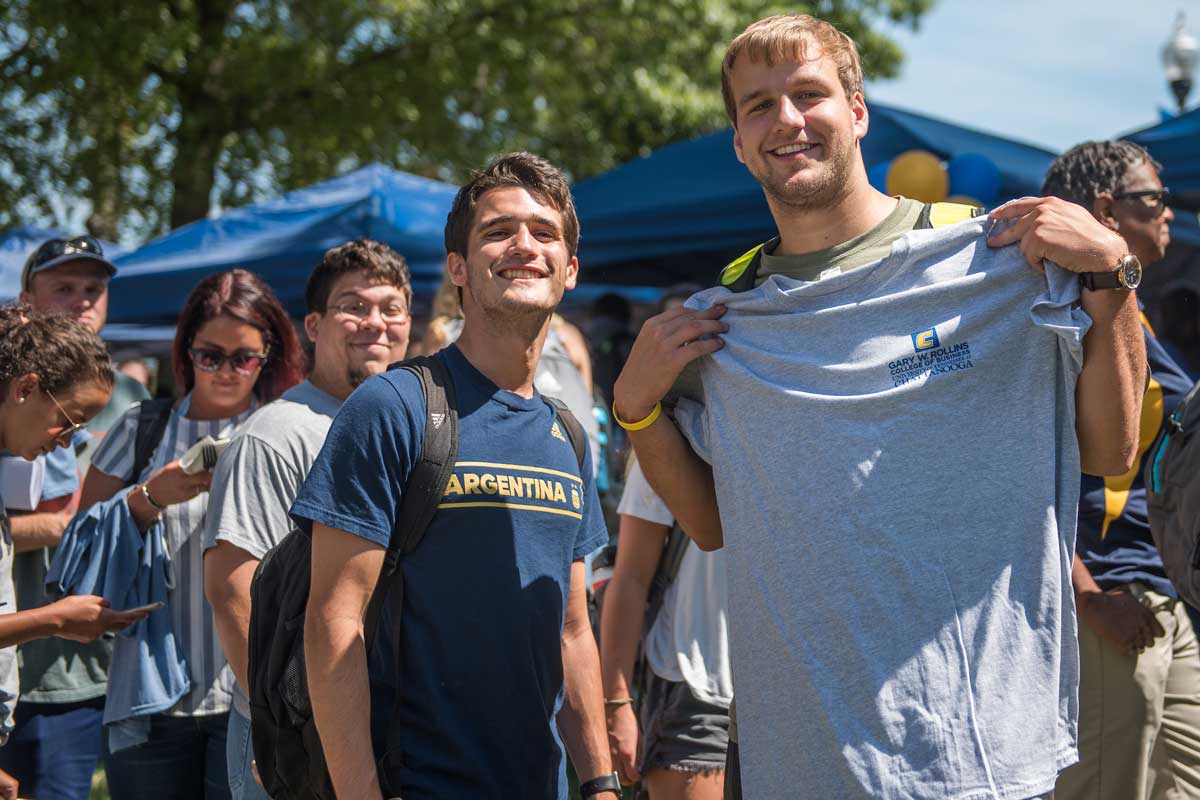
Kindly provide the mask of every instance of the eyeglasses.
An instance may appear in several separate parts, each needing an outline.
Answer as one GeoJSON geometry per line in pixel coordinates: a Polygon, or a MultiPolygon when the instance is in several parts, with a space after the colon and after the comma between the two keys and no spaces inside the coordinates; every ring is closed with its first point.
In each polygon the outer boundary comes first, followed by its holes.
{"type": "Polygon", "coordinates": [[[1144,204],[1152,211],[1157,218],[1171,201],[1171,193],[1167,187],[1156,189],[1119,192],[1112,195],[1114,199],[1145,198],[1153,202],[1144,204]]]}
{"type": "Polygon", "coordinates": [[[187,350],[196,368],[205,372],[218,372],[227,361],[234,371],[243,374],[250,374],[259,368],[268,360],[269,351],[262,353],[247,352],[243,351],[228,355],[220,350],[209,348],[192,347],[187,350]]]}
{"type": "Polygon", "coordinates": [[[369,318],[374,309],[379,309],[382,320],[387,324],[401,324],[409,319],[409,311],[406,306],[396,303],[390,303],[384,306],[368,303],[362,300],[349,300],[339,304],[330,304],[328,308],[362,322],[369,318]]]}
{"type": "Polygon", "coordinates": [[[48,389],[43,389],[50,398],[67,422],[67,426],[53,437],[56,444],[62,447],[70,446],[72,440],[75,433],[84,428],[85,423],[81,422],[75,422],[53,395],[48,389]]]}
{"type": "Polygon", "coordinates": [[[64,255],[82,253],[104,257],[102,245],[90,235],[64,239],[52,239],[42,244],[34,253],[26,270],[27,272],[64,255]]]}

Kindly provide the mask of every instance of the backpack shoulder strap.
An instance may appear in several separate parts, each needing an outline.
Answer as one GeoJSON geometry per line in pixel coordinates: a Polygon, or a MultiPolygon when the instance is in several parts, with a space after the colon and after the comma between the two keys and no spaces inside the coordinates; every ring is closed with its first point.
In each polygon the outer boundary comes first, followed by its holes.
{"type": "Polygon", "coordinates": [[[458,445],[458,414],[453,384],[442,360],[434,356],[422,356],[402,362],[397,367],[413,373],[420,380],[426,404],[426,416],[421,457],[410,474],[401,501],[396,524],[385,561],[384,574],[389,575],[394,571],[401,557],[410,553],[418,546],[442,498],[455,464],[458,445]]]}
{"type": "Polygon", "coordinates": [[[928,229],[944,227],[956,224],[978,216],[983,213],[984,209],[967,204],[948,202],[937,202],[924,205],[918,218],[917,229],[928,229]]]}
{"type": "Polygon", "coordinates": [[[581,424],[565,403],[557,398],[543,395],[543,399],[552,406],[561,425],[565,428],[567,437],[575,452],[581,476],[588,445],[587,435],[581,424]]]}
{"type": "Polygon", "coordinates": [[[775,238],[763,244],[758,245],[745,253],[726,266],[721,272],[719,281],[721,285],[733,292],[743,292],[754,288],[756,277],[759,270],[764,249],[771,247],[779,240],[775,238]]]}
{"type": "Polygon", "coordinates": [[[396,522],[380,574],[368,604],[364,624],[368,653],[373,645],[381,609],[401,559],[417,547],[437,510],[456,462],[458,443],[458,416],[453,383],[442,361],[435,356],[423,356],[392,364],[388,369],[405,369],[415,374],[420,381],[426,404],[426,415],[421,456],[409,476],[401,499],[396,522]]]}
{"type": "Polygon", "coordinates": [[[173,402],[172,398],[155,398],[142,401],[138,406],[137,424],[134,448],[134,459],[130,483],[138,481],[142,473],[149,464],[155,450],[162,438],[172,410],[173,402]]]}

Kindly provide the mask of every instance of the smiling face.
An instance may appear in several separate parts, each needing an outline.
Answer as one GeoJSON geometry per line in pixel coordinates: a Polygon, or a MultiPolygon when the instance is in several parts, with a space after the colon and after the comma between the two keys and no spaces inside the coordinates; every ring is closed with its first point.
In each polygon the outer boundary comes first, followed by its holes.
{"type": "Polygon", "coordinates": [[[30,290],[21,294],[21,301],[30,305],[36,310],[60,310],[70,313],[97,334],[105,324],[107,311],[109,275],[105,268],[93,261],[81,260],[66,263],[50,269],[35,273],[30,279],[30,290]]]}
{"type": "Polygon", "coordinates": [[[447,268],[453,283],[464,289],[463,312],[469,320],[474,310],[502,325],[516,318],[547,317],[559,303],[565,290],[575,288],[578,269],[577,259],[570,255],[564,236],[562,215],[558,210],[541,202],[522,187],[504,187],[490,190],[480,197],[472,220],[466,256],[452,252],[447,258],[447,268]]]}
{"type": "Polygon", "coordinates": [[[77,384],[55,392],[53,398],[41,387],[35,374],[14,378],[10,383],[4,400],[3,449],[28,460],[45,454],[58,447],[71,445],[68,433],[73,424],[89,422],[108,403],[112,386],[95,381],[77,384]]]}
{"type": "MultiPolygon", "coordinates": [[[[226,359],[215,372],[200,370],[193,359],[192,369],[195,382],[193,389],[193,408],[203,408],[207,414],[215,418],[226,418],[235,416],[249,407],[252,390],[262,370],[261,364],[247,372],[240,372],[226,359]]],[[[225,316],[219,316],[202,324],[193,338],[191,348],[218,351],[227,356],[242,354],[260,354],[266,351],[266,343],[260,330],[250,324],[225,316]]]]}
{"type": "Polygon", "coordinates": [[[772,201],[791,207],[820,208],[832,206],[838,197],[847,191],[855,172],[855,159],[861,160],[857,142],[867,133],[867,110],[860,93],[849,99],[840,81],[835,62],[810,45],[814,58],[803,62],[785,61],[772,65],[740,55],[730,71],[729,82],[737,113],[734,142],[736,155],[760,183],[772,201]]]}
{"type": "Polygon", "coordinates": [[[388,365],[403,358],[407,349],[411,325],[408,302],[403,289],[372,277],[364,272],[351,272],[341,276],[332,284],[325,312],[311,312],[305,318],[306,331],[315,348],[314,374],[319,374],[324,380],[337,384],[335,394],[347,394],[368,377],[384,372],[388,365]]]}

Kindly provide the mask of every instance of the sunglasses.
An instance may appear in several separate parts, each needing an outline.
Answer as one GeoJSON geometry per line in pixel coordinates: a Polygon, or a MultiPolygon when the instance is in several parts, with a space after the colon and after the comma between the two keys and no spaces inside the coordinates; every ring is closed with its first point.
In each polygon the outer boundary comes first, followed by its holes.
{"type": "Polygon", "coordinates": [[[234,371],[241,374],[250,374],[261,367],[268,359],[269,351],[264,353],[240,352],[228,355],[219,349],[192,347],[187,350],[196,368],[205,372],[218,372],[227,361],[234,371]]]}
{"type": "Polygon", "coordinates": [[[1151,209],[1155,216],[1161,215],[1166,206],[1171,202],[1171,194],[1167,186],[1159,189],[1119,192],[1112,195],[1115,200],[1125,199],[1144,198],[1153,202],[1146,204],[1147,208],[1151,209]]]}
{"type": "Polygon", "coordinates": [[[27,270],[32,270],[64,255],[84,253],[104,257],[103,249],[100,243],[94,238],[90,236],[80,236],[66,239],[52,239],[42,244],[35,252],[31,258],[31,262],[27,270]]]}
{"type": "Polygon", "coordinates": [[[69,447],[75,433],[84,428],[85,423],[81,422],[75,422],[53,395],[48,389],[43,389],[50,398],[67,422],[67,426],[53,437],[55,443],[61,447],[69,447]]]}

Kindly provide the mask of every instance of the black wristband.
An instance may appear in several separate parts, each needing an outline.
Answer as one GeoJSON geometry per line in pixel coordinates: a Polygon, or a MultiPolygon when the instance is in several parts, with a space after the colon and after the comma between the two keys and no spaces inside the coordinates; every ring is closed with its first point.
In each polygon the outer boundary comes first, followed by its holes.
{"type": "Polygon", "coordinates": [[[618,798],[621,796],[621,787],[618,773],[614,772],[591,779],[580,784],[580,794],[585,800],[603,792],[615,792],[618,798]]]}

